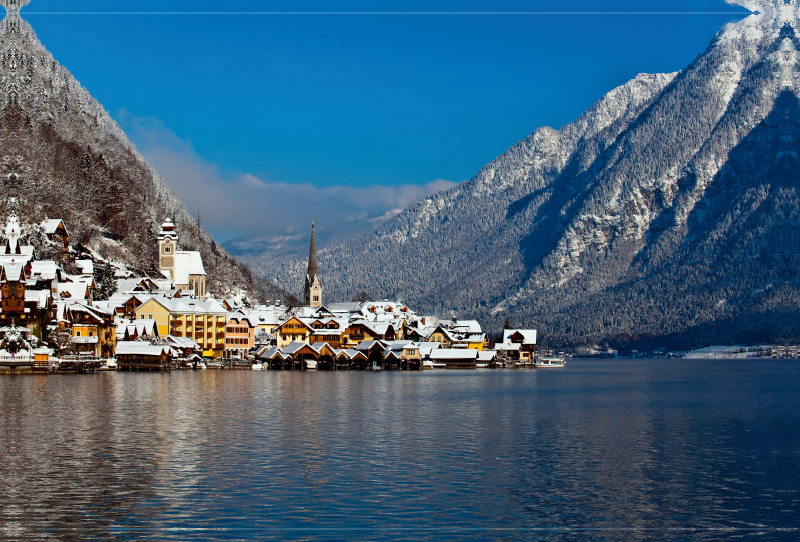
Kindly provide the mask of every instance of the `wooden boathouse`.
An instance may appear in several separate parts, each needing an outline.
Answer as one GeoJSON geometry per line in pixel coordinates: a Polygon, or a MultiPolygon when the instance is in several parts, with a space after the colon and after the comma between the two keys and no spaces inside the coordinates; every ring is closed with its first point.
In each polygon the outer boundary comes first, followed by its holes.
{"type": "Polygon", "coordinates": [[[173,364],[173,350],[168,346],[153,345],[142,341],[121,341],[117,343],[116,352],[116,357],[119,370],[136,371],[146,370],[151,371],[155,370],[160,371],[171,369],[173,364]]]}

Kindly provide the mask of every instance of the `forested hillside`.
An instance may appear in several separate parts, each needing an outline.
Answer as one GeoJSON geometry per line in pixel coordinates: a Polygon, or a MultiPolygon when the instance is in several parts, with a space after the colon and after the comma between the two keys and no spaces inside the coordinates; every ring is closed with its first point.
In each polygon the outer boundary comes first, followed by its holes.
{"type": "Polygon", "coordinates": [[[5,183],[0,184],[0,198],[7,196],[9,180],[21,184],[29,220],[38,221],[46,217],[63,219],[69,229],[72,243],[79,243],[96,250],[104,257],[119,261],[144,272],[158,274],[156,234],[163,219],[173,217],[178,227],[182,249],[201,251],[208,276],[209,291],[221,295],[231,288],[244,287],[256,299],[276,299],[286,296],[283,291],[252,273],[248,268],[217,245],[209,234],[199,226],[102,107],[40,43],[30,25],[19,17],[19,0],[2,0],[9,13],[0,26],[0,146],[0,166],[5,183]]]}

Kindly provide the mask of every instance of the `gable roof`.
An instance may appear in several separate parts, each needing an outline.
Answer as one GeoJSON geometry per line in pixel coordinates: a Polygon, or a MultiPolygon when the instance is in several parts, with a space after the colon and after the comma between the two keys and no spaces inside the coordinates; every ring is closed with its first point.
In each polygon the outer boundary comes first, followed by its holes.
{"type": "Polygon", "coordinates": [[[61,219],[45,219],[41,224],[42,227],[45,234],[50,235],[55,234],[60,227],[64,229],[64,233],[68,235],[68,232],[64,223],[61,219]]]}
{"type": "Polygon", "coordinates": [[[536,345],[537,343],[537,330],[513,329],[506,329],[503,333],[503,343],[507,343],[511,342],[511,337],[518,333],[524,338],[522,344],[527,345],[531,344],[536,345]]]}

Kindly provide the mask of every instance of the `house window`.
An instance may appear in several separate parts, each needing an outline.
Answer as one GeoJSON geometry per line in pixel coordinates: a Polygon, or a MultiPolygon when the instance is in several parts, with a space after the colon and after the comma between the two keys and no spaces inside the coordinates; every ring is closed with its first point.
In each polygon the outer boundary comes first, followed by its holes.
{"type": "Polygon", "coordinates": [[[314,296],[314,300],[315,302],[319,301],[319,296],[314,296]]]}
{"type": "Polygon", "coordinates": [[[76,332],[76,337],[80,337],[81,335],[81,331],[79,330],[77,331],[76,332]]]}
{"type": "Polygon", "coordinates": [[[92,337],[93,336],[93,332],[91,331],[89,331],[88,334],[89,337],[92,337]]]}
{"type": "Polygon", "coordinates": [[[164,249],[164,252],[167,253],[171,253],[171,248],[170,246],[166,246],[164,249]]]}

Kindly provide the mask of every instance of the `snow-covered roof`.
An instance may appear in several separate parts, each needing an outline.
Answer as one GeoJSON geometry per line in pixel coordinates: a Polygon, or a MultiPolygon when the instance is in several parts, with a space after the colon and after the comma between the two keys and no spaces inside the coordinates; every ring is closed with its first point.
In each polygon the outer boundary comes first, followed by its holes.
{"type": "Polygon", "coordinates": [[[261,353],[258,356],[259,359],[271,360],[276,358],[285,359],[286,356],[284,356],[280,349],[276,347],[272,347],[261,353]]]}
{"type": "Polygon", "coordinates": [[[197,350],[201,350],[200,349],[199,345],[189,337],[177,337],[173,335],[168,335],[165,339],[173,345],[179,348],[188,348],[197,350]]]}
{"type": "Polygon", "coordinates": [[[506,329],[503,333],[503,343],[507,343],[510,342],[512,336],[516,333],[520,333],[523,338],[523,344],[527,345],[532,344],[534,345],[537,344],[537,330],[513,329],[506,329]]]}
{"type": "Polygon", "coordinates": [[[495,351],[478,351],[478,355],[477,360],[483,362],[487,362],[491,361],[495,359],[497,354],[495,351]]]}
{"type": "Polygon", "coordinates": [[[478,350],[472,349],[445,349],[442,348],[438,349],[434,349],[430,354],[430,358],[433,360],[477,360],[478,354],[478,350]]]}
{"type": "Polygon", "coordinates": [[[47,307],[47,303],[52,293],[48,290],[25,290],[25,303],[37,303],[37,309],[43,309],[47,307]]]}
{"type": "Polygon", "coordinates": [[[142,355],[159,356],[163,353],[171,354],[172,350],[167,346],[160,346],[141,341],[121,341],[117,343],[115,353],[116,356],[123,355],[142,355]]]}
{"type": "Polygon", "coordinates": [[[194,251],[179,251],[175,253],[175,272],[174,283],[180,285],[188,285],[190,275],[206,275],[203,265],[202,258],[200,252],[194,251]]]}
{"type": "Polygon", "coordinates": [[[81,271],[81,275],[94,276],[94,262],[88,258],[83,260],[75,260],[75,264],[81,271]]]}
{"type": "Polygon", "coordinates": [[[474,334],[478,334],[482,333],[482,329],[480,323],[476,320],[460,320],[453,322],[452,327],[453,331],[458,332],[470,333],[474,334]]]}
{"type": "Polygon", "coordinates": [[[13,281],[17,281],[24,280],[24,276],[23,271],[25,264],[19,263],[4,262],[0,264],[3,268],[6,276],[6,280],[13,281]]]}
{"type": "Polygon", "coordinates": [[[82,282],[67,282],[67,283],[58,283],[58,292],[59,296],[78,300],[87,298],[88,283],[82,282]]]}
{"type": "Polygon", "coordinates": [[[45,219],[41,224],[42,227],[45,234],[50,235],[55,234],[60,226],[63,227],[65,232],[67,232],[66,226],[61,219],[45,219]]]}
{"type": "Polygon", "coordinates": [[[293,341],[287,345],[281,350],[284,355],[288,356],[294,354],[305,346],[310,346],[305,343],[296,341],[293,341]]]}
{"type": "Polygon", "coordinates": [[[31,277],[43,280],[53,280],[58,277],[59,267],[55,261],[49,260],[36,260],[31,263],[31,277]]]}
{"type": "Polygon", "coordinates": [[[337,358],[343,356],[351,360],[358,356],[366,358],[363,352],[353,349],[334,349],[337,358]]]}

